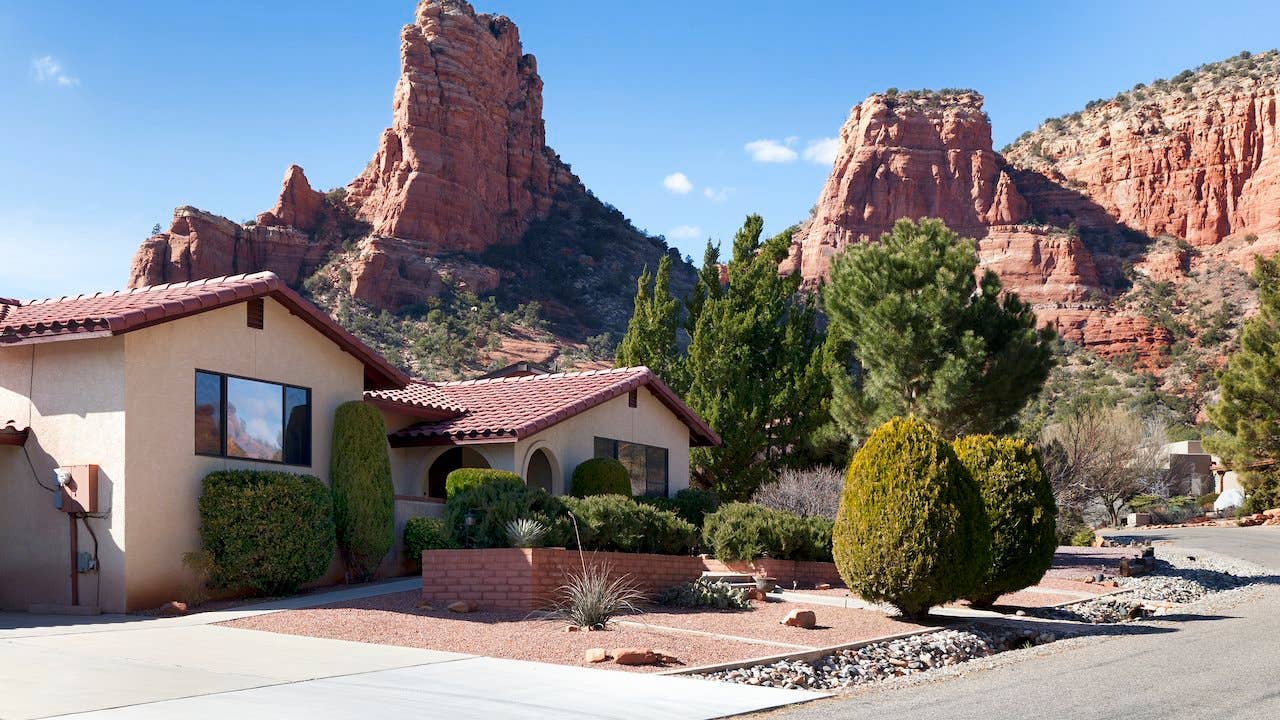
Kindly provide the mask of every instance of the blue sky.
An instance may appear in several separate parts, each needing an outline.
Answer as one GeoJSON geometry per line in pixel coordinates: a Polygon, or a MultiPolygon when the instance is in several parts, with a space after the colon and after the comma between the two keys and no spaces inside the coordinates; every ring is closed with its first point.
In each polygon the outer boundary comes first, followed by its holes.
{"type": "MultiPolygon", "coordinates": [[[[1091,99],[1246,50],[1259,51],[1279,45],[1280,6],[1267,2],[882,3],[658,2],[478,0],[477,10],[512,16],[544,77],[548,141],[598,195],[696,258],[707,237],[728,238],[747,212],[761,212],[773,231],[806,217],[827,175],[820,142],[835,137],[852,104],[883,88],[974,87],[986,96],[997,148],[1049,116],[1074,111],[1091,99]]],[[[187,203],[242,221],[273,204],[285,166],[297,162],[321,190],[347,183],[364,167],[390,117],[391,94],[398,72],[398,29],[412,18],[413,0],[178,3],[145,1],[113,3],[0,1],[0,296],[34,297],[120,287],[133,251],[155,222],[168,227],[173,207],[187,203]]]]}

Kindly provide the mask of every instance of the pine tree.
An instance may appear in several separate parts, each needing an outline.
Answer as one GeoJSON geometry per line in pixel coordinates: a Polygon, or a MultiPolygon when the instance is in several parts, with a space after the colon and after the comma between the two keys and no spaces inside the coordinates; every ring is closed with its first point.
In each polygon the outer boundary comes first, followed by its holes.
{"type": "Polygon", "coordinates": [[[1240,345],[1218,377],[1221,394],[1219,401],[1208,409],[1209,418],[1220,432],[1206,439],[1209,449],[1221,457],[1228,466],[1241,471],[1250,466],[1263,466],[1263,471],[1245,472],[1244,481],[1249,494],[1247,509],[1257,511],[1280,505],[1280,482],[1274,466],[1280,462],[1280,436],[1275,430],[1280,423],[1280,406],[1276,401],[1276,389],[1280,384],[1280,253],[1270,258],[1256,257],[1253,279],[1258,288],[1260,308],[1257,314],[1244,324],[1240,337],[1240,345]]]}
{"type": "Polygon", "coordinates": [[[823,337],[816,325],[816,305],[799,291],[799,275],[779,276],[777,269],[791,245],[791,230],[762,243],[763,219],[752,214],[735,236],[728,272],[728,287],[720,291],[718,258],[709,248],[700,281],[707,289],[697,313],[685,367],[688,380],[686,401],[722,435],[722,447],[695,449],[691,459],[695,480],[718,491],[723,500],[744,500],[779,468],[800,462],[812,433],[825,422],[829,386],[821,364],[823,337]]]}
{"type": "Polygon", "coordinates": [[[703,262],[694,286],[685,302],[686,311],[684,325],[688,335],[692,337],[699,317],[706,302],[710,298],[719,298],[723,293],[723,288],[721,284],[719,245],[713,245],[709,239],[704,251],[703,262]]]}
{"type": "Polygon", "coordinates": [[[969,434],[1009,432],[1015,425],[1017,413],[1044,383],[1053,361],[1050,348],[1054,333],[1049,327],[1037,331],[1035,315],[1013,292],[1002,294],[998,278],[988,270],[979,282],[975,277],[978,260],[973,242],[960,239],[937,219],[924,219],[918,224],[902,219],[876,243],[854,244],[835,258],[823,298],[832,323],[829,332],[845,345],[846,356],[827,361],[831,374],[833,416],[850,439],[862,438],[889,418],[912,414],[930,423],[947,437],[969,434]]]}
{"type": "Polygon", "coordinates": [[[679,303],[670,293],[671,256],[664,256],[659,263],[656,276],[652,276],[647,267],[638,278],[633,314],[628,324],[628,328],[615,353],[615,364],[619,366],[646,365],[668,384],[679,391],[683,386],[683,371],[676,335],[679,322],[679,303]]]}

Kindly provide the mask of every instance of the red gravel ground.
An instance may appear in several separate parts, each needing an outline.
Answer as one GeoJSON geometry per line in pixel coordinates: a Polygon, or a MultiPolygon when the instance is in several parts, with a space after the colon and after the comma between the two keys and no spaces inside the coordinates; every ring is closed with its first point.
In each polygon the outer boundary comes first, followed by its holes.
{"type": "MultiPolygon", "coordinates": [[[[679,658],[687,667],[785,653],[791,648],[645,630],[621,626],[611,630],[566,632],[564,622],[528,619],[520,613],[478,612],[460,615],[443,610],[419,610],[420,592],[410,591],[308,609],[277,612],[223,623],[232,627],[325,638],[423,648],[496,657],[586,666],[582,655],[587,648],[645,647],[664,651],[679,658]]],[[[670,668],[654,667],[623,667],[608,661],[595,667],[651,672],[670,668]]],[[[773,608],[761,611],[768,620],[776,624],[773,608]]],[[[756,614],[745,611],[734,618],[756,614]]]]}
{"type": "Polygon", "coordinates": [[[715,611],[663,608],[651,608],[642,615],[626,618],[634,622],[715,633],[724,635],[813,647],[823,647],[869,639],[885,635],[912,631],[924,627],[867,610],[814,604],[809,605],[776,601],[754,602],[752,611],[715,611]],[[779,624],[789,611],[798,608],[814,610],[819,627],[808,630],[779,624]]]}

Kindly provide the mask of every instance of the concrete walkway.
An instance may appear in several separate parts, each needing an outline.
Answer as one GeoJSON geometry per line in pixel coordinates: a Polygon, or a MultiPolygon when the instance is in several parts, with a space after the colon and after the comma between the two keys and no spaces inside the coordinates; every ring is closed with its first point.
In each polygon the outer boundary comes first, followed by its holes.
{"type": "Polygon", "coordinates": [[[130,719],[135,718],[338,719],[392,716],[467,718],[712,718],[767,709],[822,697],[817,693],[731,685],[700,680],[470,656],[446,652],[278,634],[212,625],[230,619],[412,589],[421,581],[410,579],[177,618],[139,618],[135,616],[67,617],[0,613],[0,719],[9,720],[55,717],[130,719]]]}

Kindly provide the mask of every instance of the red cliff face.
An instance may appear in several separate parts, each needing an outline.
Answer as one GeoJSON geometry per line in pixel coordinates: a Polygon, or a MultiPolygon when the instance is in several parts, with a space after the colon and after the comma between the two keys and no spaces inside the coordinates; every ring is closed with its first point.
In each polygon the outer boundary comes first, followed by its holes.
{"type": "Polygon", "coordinates": [[[1240,57],[1205,67],[1178,80],[1138,87],[1072,116],[1053,120],[1015,142],[1005,151],[1009,162],[1044,176],[1051,182],[1023,188],[1032,206],[1044,215],[1056,215],[1055,223],[1076,222],[1085,227],[1096,223],[1098,209],[1110,219],[1151,237],[1170,234],[1200,248],[1215,245],[1228,238],[1254,234],[1265,236],[1280,232],[1280,137],[1277,133],[1276,80],[1280,59],[1272,52],[1246,58],[1240,57]]]}
{"type": "Polygon", "coordinates": [[[831,257],[848,243],[877,238],[901,218],[940,217],[954,230],[968,237],[984,237],[989,226],[1015,224],[1029,218],[1026,204],[992,148],[990,123],[982,110],[982,96],[967,92],[943,95],[927,94],[874,95],[853,108],[840,133],[840,148],[830,176],[819,197],[812,221],[799,234],[785,269],[798,268],[807,280],[825,276],[831,257]]]}
{"type": "Polygon", "coordinates": [[[575,181],[546,145],[542,111],[542,84],[533,55],[523,54],[517,28],[507,17],[478,14],[464,0],[440,0],[420,3],[415,23],[402,29],[401,75],[395,90],[392,126],[383,133],[377,152],[363,173],[348,186],[348,201],[360,218],[371,223],[374,234],[423,242],[428,252],[458,251],[476,253],[496,245],[515,243],[535,220],[547,215],[559,185],[575,181]]]}

